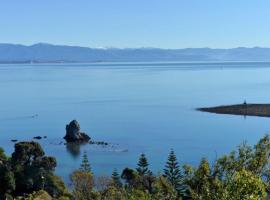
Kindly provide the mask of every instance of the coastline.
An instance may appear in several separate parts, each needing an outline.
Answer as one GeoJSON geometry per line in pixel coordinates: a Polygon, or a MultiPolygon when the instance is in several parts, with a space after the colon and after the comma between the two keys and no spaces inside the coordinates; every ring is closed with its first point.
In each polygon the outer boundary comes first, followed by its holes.
{"type": "Polygon", "coordinates": [[[225,105],[213,107],[211,107],[197,108],[196,110],[204,112],[206,112],[218,114],[223,114],[238,115],[249,116],[266,117],[270,117],[270,104],[244,104],[225,105]]]}

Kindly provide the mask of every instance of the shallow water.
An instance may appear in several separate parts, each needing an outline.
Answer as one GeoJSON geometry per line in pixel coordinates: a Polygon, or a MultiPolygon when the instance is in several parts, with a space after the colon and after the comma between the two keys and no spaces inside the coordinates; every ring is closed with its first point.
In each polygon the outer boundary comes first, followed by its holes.
{"type": "Polygon", "coordinates": [[[170,148],[174,149],[180,162],[196,165],[201,157],[206,157],[212,160],[217,156],[227,153],[245,140],[253,144],[270,130],[270,119],[266,118],[219,115],[199,112],[194,109],[198,107],[226,104],[241,103],[245,100],[249,103],[270,103],[270,63],[110,63],[100,64],[64,64],[0,65],[0,144],[9,155],[13,150],[11,139],[29,140],[38,135],[48,137],[40,141],[47,154],[55,156],[58,162],[58,166],[56,172],[66,180],[71,171],[79,167],[81,160],[80,152],[86,151],[88,155],[94,173],[98,175],[110,175],[114,167],[120,170],[127,166],[134,167],[141,152],[146,153],[152,170],[157,172],[162,170],[170,148]],[[94,140],[110,142],[109,147],[90,145],[83,146],[79,149],[68,148],[62,143],[65,132],[65,126],[71,119],[76,119],[80,122],[82,131],[89,133],[94,140]]]}

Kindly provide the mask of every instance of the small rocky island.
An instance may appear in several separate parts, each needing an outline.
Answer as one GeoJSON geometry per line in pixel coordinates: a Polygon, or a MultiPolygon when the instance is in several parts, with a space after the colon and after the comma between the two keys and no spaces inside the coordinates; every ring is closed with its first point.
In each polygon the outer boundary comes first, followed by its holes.
{"type": "Polygon", "coordinates": [[[239,104],[222,106],[213,107],[199,108],[197,110],[205,112],[207,112],[219,114],[227,114],[236,115],[251,116],[270,117],[270,104],[249,104],[245,102],[243,104],[239,104]]]}
{"type": "Polygon", "coordinates": [[[81,143],[85,143],[89,142],[91,138],[85,133],[83,132],[81,132],[79,123],[75,119],[68,124],[66,126],[66,134],[64,138],[68,143],[72,142],[81,143]]]}

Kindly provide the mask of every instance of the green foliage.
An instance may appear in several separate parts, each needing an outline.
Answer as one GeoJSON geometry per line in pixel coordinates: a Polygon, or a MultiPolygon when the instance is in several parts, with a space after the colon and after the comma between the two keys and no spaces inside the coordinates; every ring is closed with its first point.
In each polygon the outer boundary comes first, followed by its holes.
{"type": "Polygon", "coordinates": [[[150,194],[149,193],[142,190],[134,189],[130,190],[130,191],[126,193],[126,199],[129,200],[150,200],[152,199],[150,194]]]}
{"type": "Polygon", "coordinates": [[[86,172],[79,170],[77,170],[72,173],[70,178],[74,189],[73,190],[73,195],[76,200],[91,200],[97,197],[96,193],[94,192],[93,191],[94,185],[94,181],[93,176],[91,172],[86,172]]]}
{"type": "Polygon", "coordinates": [[[146,173],[150,173],[149,169],[148,168],[149,165],[146,157],[145,154],[141,154],[139,160],[138,165],[137,163],[138,167],[136,169],[139,174],[140,175],[142,176],[148,174],[146,173]]]}
{"type": "Polygon", "coordinates": [[[73,197],[77,200],[88,200],[97,199],[99,196],[99,194],[93,191],[94,185],[94,178],[92,173],[91,170],[90,164],[86,152],[84,152],[82,162],[79,170],[74,171],[71,175],[70,177],[73,187],[73,197]]]}
{"type": "Polygon", "coordinates": [[[43,189],[44,189],[44,185],[47,180],[47,175],[53,172],[56,166],[56,162],[55,158],[44,156],[44,152],[39,144],[35,142],[23,142],[15,144],[15,150],[12,155],[11,160],[13,167],[16,180],[16,187],[15,194],[20,195],[24,194],[25,192],[30,193],[43,189]]]}
{"type": "Polygon", "coordinates": [[[249,171],[243,170],[236,172],[232,178],[228,180],[228,182],[226,186],[226,192],[228,193],[228,197],[229,197],[234,200],[258,200],[265,199],[267,194],[266,191],[266,186],[260,177],[249,171]]]}
{"type": "Polygon", "coordinates": [[[0,164],[0,199],[3,198],[6,194],[10,194],[11,193],[15,190],[16,186],[14,174],[8,167],[2,164],[0,164]]]}
{"type": "Polygon", "coordinates": [[[152,193],[153,189],[153,186],[156,180],[156,177],[150,172],[149,171],[146,175],[138,177],[140,178],[140,187],[141,189],[149,192],[152,193]]]}
{"type": "Polygon", "coordinates": [[[203,159],[197,169],[193,169],[190,167],[185,166],[184,178],[186,183],[189,187],[190,194],[193,199],[218,200],[225,200],[229,199],[234,200],[257,200],[265,198],[267,190],[269,187],[269,164],[270,142],[269,136],[267,135],[259,141],[253,148],[244,143],[238,147],[238,150],[231,153],[220,158],[215,162],[213,167],[211,168],[207,160],[203,159]]]}
{"type": "Polygon", "coordinates": [[[11,158],[7,157],[1,149],[0,152],[0,199],[57,199],[66,200],[70,199],[79,200],[170,200],[190,199],[197,200],[260,200],[267,199],[270,187],[270,170],[269,166],[270,144],[270,138],[267,134],[253,147],[249,146],[245,143],[239,146],[237,150],[219,158],[210,165],[207,159],[204,157],[196,168],[185,164],[181,169],[173,150],[169,154],[164,171],[164,175],[154,176],[148,169],[149,164],[144,154],[141,155],[136,169],[126,168],[122,171],[121,177],[125,182],[124,186],[116,169],[113,172],[111,178],[105,177],[94,178],[86,153],[84,153],[82,163],[80,169],[73,172],[70,176],[73,188],[72,197],[69,193],[61,179],[53,174],[56,163],[54,158],[45,156],[43,151],[39,144],[32,142],[17,143],[11,158]],[[26,197],[18,197],[24,193],[26,193],[26,197]]]}
{"type": "Polygon", "coordinates": [[[210,166],[208,162],[205,158],[203,158],[200,163],[197,169],[192,170],[192,169],[186,166],[185,167],[185,179],[186,183],[189,187],[191,189],[190,194],[191,195],[193,199],[202,199],[206,200],[215,199],[223,199],[221,194],[220,196],[220,192],[224,189],[223,187],[223,183],[217,179],[211,176],[211,170],[210,166]]]}
{"type": "Polygon", "coordinates": [[[82,172],[91,172],[91,168],[88,158],[86,151],[85,153],[84,151],[83,158],[80,169],[82,172]]]}
{"type": "Polygon", "coordinates": [[[170,183],[174,188],[180,195],[184,195],[185,191],[185,189],[183,183],[183,176],[182,176],[180,168],[173,150],[171,150],[166,163],[164,171],[164,175],[168,180],[170,183]]]}
{"type": "Polygon", "coordinates": [[[7,160],[7,156],[6,156],[4,151],[1,147],[0,149],[0,165],[3,161],[7,160]]]}
{"type": "Polygon", "coordinates": [[[18,163],[22,165],[30,165],[32,162],[37,160],[37,158],[39,158],[43,157],[45,153],[44,152],[39,143],[33,142],[20,142],[15,144],[15,150],[13,154],[12,155],[12,161],[16,163],[18,163]]]}
{"type": "Polygon", "coordinates": [[[111,177],[112,181],[112,185],[117,188],[118,188],[122,187],[122,183],[120,178],[120,174],[119,176],[117,169],[114,169],[114,170],[111,177]]]}
{"type": "Polygon", "coordinates": [[[131,188],[134,187],[136,187],[138,184],[139,176],[137,172],[137,171],[134,170],[130,168],[125,168],[122,172],[121,177],[126,183],[127,186],[131,188]]]}
{"type": "Polygon", "coordinates": [[[153,199],[157,199],[157,200],[161,199],[168,200],[174,200],[178,199],[178,195],[176,191],[173,186],[169,183],[168,179],[163,176],[158,176],[155,181],[154,184],[152,195],[153,199]]]}
{"type": "Polygon", "coordinates": [[[71,196],[66,187],[65,186],[65,185],[61,178],[50,173],[46,177],[46,184],[44,186],[44,190],[46,190],[51,196],[55,198],[60,197],[71,197],[71,196]]]}
{"type": "Polygon", "coordinates": [[[242,170],[235,172],[234,176],[229,177],[222,181],[217,179],[213,180],[212,178],[205,180],[203,185],[198,185],[198,189],[196,187],[197,185],[190,185],[193,189],[191,192],[192,199],[197,200],[228,200],[226,199],[235,200],[258,200],[265,199],[266,195],[266,186],[262,179],[256,175],[255,175],[249,171],[242,170]]]}
{"type": "Polygon", "coordinates": [[[255,146],[255,150],[253,151],[252,158],[249,164],[248,169],[252,172],[256,174],[262,174],[266,171],[269,163],[270,147],[270,139],[269,135],[267,135],[261,139],[260,140],[255,146]]]}
{"type": "Polygon", "coordinates": [[[269,135],[266,135],[266,136],[259,140],[259,141],[255,146],[254,148],[253,148],[249,146],[245,143],[239,146],[237,151],[233,151],[228,155],[226,155],[217,160],[217,162],[215,166],[215,174],[220,177],[228,175],[226,176],[232,175],[235,171],[239,171],[243,169],[250,171],[255,174],[259,175],[263,175],[268,169],[270,149],[270,139],[269,135]]]}
{"type": "Polygon", "coordinates": [[[42,190],[41,190],[37,192],[33,192],[32,194],[28,195],[27,200],[52,200],[52,198],[46,191],[42,190]]]}
{"type": "MultiPolygon", "coordinates": [[[[15,144],[15,149],[12,154],[11,158],[7,158],[1,150],[0,167],[0,198],[8,195],[15,196],[19,196],[32,193],[39,190],[48,189],[47,192],[56,197],[58,197],[62,194],[56,184],[50,180],[54,178],[53,172],[56,166],[56,162],[55,158],[46,156],[43,150],[39,144],[35,142],[20,142],[15,144]],[[54,191],[58,191],[58,193],[49,193],[51,192],[50,188],[54,188],[54,191]]],[[[58,186],[61,182],[62,186],[62,190],[66,190],[63,182],[58,178],[58,186]]]]}
{"type": "Polygon", "coordinates": [[[101,191],[101,195],[100,199],[105,200],[124,200],[128,199],[126,197],[125,191],[124,189],[120,187],[116,187],[112,185],[110,186],[103,191],[101,191]]]}

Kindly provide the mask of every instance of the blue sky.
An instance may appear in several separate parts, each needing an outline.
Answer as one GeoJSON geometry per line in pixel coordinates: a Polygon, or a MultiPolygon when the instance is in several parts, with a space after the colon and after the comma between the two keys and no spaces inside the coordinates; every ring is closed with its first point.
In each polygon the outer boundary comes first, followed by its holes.
{"type": "Polygon", "coordinates": [[[223,48],[239,47],[240,46],[251,47],[255,46],[270,47],[270,0],[0,0],[0,43],[16,43],[30,45],[38,42],[95,47],[149,47],[172,48],[202,47],[223,48]]]}

